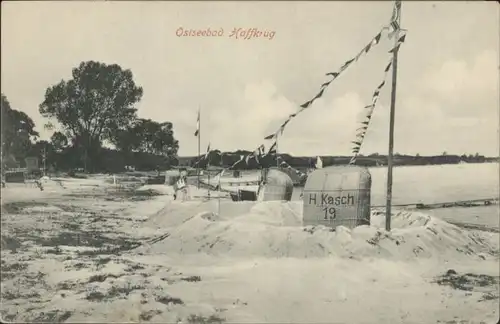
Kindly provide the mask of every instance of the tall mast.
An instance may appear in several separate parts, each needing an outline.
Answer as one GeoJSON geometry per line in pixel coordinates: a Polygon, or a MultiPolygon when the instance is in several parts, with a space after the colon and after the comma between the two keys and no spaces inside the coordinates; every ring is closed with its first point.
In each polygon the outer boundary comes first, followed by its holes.
{"type": "Polygon", "coordinates": [[[396,0],[395,13],[397,17],[394,17],[397,24],[394,34],[394,42],[395,46],[393,51],[392,72],[392,85],[391,98],[390,115],[389,134],[388,157],[387,189],[386,198],[386,219],[385,226],[387,231],[391,231],[391,213],[392,193],[393,171],[393,158],[394,136],[395,111],[396,99],[398,56],[399,47],[398,44],[401,20],[401,1],[396,0]]]}
{"type": "Polygon", "coordinates": [[[197,187],[199,190],[200,186],[200,161],[201,157],[200,148],[201,129],[201,119],[200,108],[199,106],[198,113],[198,137],[198,157],[197,172],[198,176],[197,187]]]}
{"type": "Polygon", "coordinates": [[[42,155],[43,161],[43,176],[46,176],[46,160],[47,156],[46,151],[46,146],[44,146],[42,155]]]}

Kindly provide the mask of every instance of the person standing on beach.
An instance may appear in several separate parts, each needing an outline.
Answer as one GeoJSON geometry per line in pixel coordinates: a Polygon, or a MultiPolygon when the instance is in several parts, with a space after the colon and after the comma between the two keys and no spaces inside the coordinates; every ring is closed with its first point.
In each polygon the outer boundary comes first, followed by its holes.
{"type": "Polygon", "coordinates": [[[183,195],[183,199],[182,197],[183,202],[186,198],[187,194],[187,178],[185,175],[181,175],[181,176],[174,186],[175,193],[174,194],[174,200],[177,200],[178,193],[180,190],[183,195]]]}

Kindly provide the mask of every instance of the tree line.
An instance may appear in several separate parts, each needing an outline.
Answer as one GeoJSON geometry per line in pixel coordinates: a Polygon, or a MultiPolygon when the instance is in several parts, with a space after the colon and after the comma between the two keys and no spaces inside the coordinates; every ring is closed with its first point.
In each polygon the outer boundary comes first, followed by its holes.
{"type": "MultiPolygon", "coordinates": [[[[443,154],[431,156],[411,155],[407,155],[396,153],[393,157],[393,163],[397,166],[457,164],[462,162],[467,163],[475,163],[498,162],[499,157],[486,157],[478,153],[472,154],[468,154],[456,155],[443,152],[443,154]]],[[[232,152],[223,152],[215,150],[210,152],[206,158],[204,156],[201,160],[197,157],[180,157],[179,160],[180,165],[194,167],[207,168],[208,165],[222,167],[228,167],[234,165],[241,157],[249,155],[253,153],[249,151],[240,150],[232,152]]],[[[284,153],[279,155],[287,164],[295,168],[301,169],[314,168],[318,156],[294,156],[284,153]]],[[[355,164],[357,165],[369,167],[383,166],[387,165],[388,157],[377,153],[367,155],[359,154],[355,164]]],[[[336,165],[348,165],[352,156],[320,156],[324,167],[336,165]]],[[[259,168],[259,164],[255,159],[251,159],[246,163],[237,163],[233,169],[252,169],[259,168]]],[[[277,166],[276,155],[266,156],[266,165],[277,166]]]]}
{"type": "Polygon", "coordinates": [[[50,140],[39,140],[40,135],[32,118],[25,113],[11,107],[6,95],[1,94],[2,134],[2,169],[23,166],[25,157],[38,157],[40,161],[45,157],[47,167],[62,170],[84,169],[90,172],[112,172],[123,171],[128,166],[143,170],[165,169],[178,164],[177,155],[179,143],[174,136],[173,124],[167,121],[159,122],[138,117],[136,105],[142,99],[143,89],[134,82],[133,75],[129,69],[123,69],[117,64],[108,64],[88,60],[72,70],[72,77],[68,80],[63,80],[47,88],[43,100],[39,106],[39,113],[50,121],[42,128],[53,131],[50,140]]]}

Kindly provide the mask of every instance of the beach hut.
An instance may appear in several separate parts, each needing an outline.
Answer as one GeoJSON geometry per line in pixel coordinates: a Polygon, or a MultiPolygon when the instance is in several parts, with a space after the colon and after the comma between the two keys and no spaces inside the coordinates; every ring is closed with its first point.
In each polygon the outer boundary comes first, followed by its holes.
{"type": "Polygon", "coordinates": [[[26,168],[28,173],[39,171],[39,162],[37,157],[26,157],[25,160],[26,168]]]}
{"type": "Polygon", "coordinates": [[[289,166],[290,167],[280,168],[280,170],[284,172],[291,178],[294,185],[295,186],[303,186],[307,177],[307,175],[296,169],[289,166]]]}
{"type": "Polygon", "coordinates": [[[353,228],[357,226],[370,224],[370,208],[371,176],[367,168],[356,166],[333,166],[315,170],[309,174],[303,190],[303,222],[305,226],[310,225],[323,225],[335,228],[338,226],[345,226],[349,228],[353,228]]]}
{"type": "Polygon", "coordinates": [[[178,181],[181,176],[181,174],[180,170],[167,170],[165,173],[165,184],[168,185],[172,186],[178,181]]]}
{"type": "Polygon", "coordinates": [[[288,174],[276,168],[272,168],[263,170],[262,182],[259,188],[258,201],[290,201],[292,197],[294,186],[292,180],[288,174]]]}

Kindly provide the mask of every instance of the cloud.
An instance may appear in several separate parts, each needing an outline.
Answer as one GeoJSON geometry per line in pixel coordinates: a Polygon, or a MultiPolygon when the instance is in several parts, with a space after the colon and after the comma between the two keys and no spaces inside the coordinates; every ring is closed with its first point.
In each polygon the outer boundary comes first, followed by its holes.
{"type": "MultiPolygon", "coordinates": [[[[472,114],[468,115],[450,115],[443,103],[421,95],[410,97],[399,106],[396,114],[395,141],[395,151],[413,154],[427,152],[423,154],[439,154],[444,151],[458,154],[467,153],[484,152],[491,155],[498,154],[498,112],[491,112],[486,116],[472,114]]],[[[379,143],[387,143],[388,134],[368,138],[367,141],[375,140],[375,150],[381,150],[379,143]]]]}
{"type": "Polygon", "coordinates": [[[290,122],[290,126],[286,130],[282,141],[284,150],[293,154],[303,154],[307,155],[326,154],[349,154],[352,146],[351,142],[355,139],[356,131],[363,116],[363,107],[366,105],[361,98],[356,92],[348,92],[334,97],[327,94],[321,99],[315,101],[311,107],[307,109],[300,115],[290,122]]]}
{"type": "Polygon", "coordinates": [[[271,81],[267,80],[263,80],[256,83],[251,83],[241,88],[236,88],[237,93],[233,96],[233,100],[224,106],[214,110],[208,118],[211,125],[210,138],[214,143],[223,144],[222,150],[246,149],[249,150],[253,149],[262,144],[264,137],[275,131],[284,118],[295,111],[295,104],[282,95],[277,92],[277,89],[271,81]]]}
{"type": "Polygon", "coordinates": [[[499,70],[499,65],[498,54],[491,50],[486,50],[478,54],[470,64],[464,60],[454,59],[449,59],[437,68],[427,71],[422,78],[420,85],[423,96],[428,95],[448,106],[446,110],[449,113],[455,113],[463,116],[486,115],[498,108],[499,70]]]}
{"type": "MultiPolygon", "coordinates": [[[[212,127],[209,136],[213,143],[223,143],[223,150],[229,150],[241,148],[250,150],[261,144],[270,145],[273,141],[265,141],[264,137],[277,131],[282,123],[287,120],[289,115],[298,111],[300,107],[298,102],[294,102],[278,91],[273,82],[269,80],[262,80],[255,83],[250,83],[240,90],[240,96],[235,98],[233,105],[220,108],[209,117],[212,127]]],[[[356,130],[364,115],[363,108],[365,104],[358,94],[354,92],[348,92],[338,96],[329,95],[327,90],[322,98],[315,101],[313,105],[291,120],[279,140],[280,151],[284,151],[294,154],[329,154],[333,152],[342,152],[349,155],[352,140],[355,138],[356,130]]]]}

